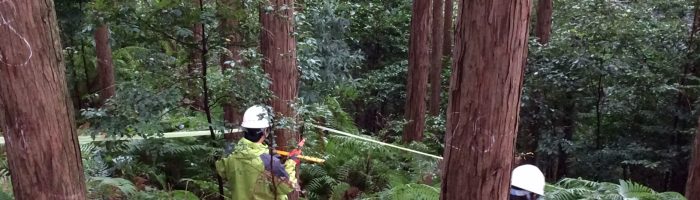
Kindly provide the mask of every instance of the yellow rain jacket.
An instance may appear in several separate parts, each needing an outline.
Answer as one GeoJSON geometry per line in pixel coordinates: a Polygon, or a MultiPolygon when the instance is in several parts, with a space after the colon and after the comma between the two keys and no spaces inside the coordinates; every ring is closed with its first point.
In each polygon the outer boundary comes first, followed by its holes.
{"type": "Polygon", "coordinates": [[[277,200],[287,200],[287,194],[298,188],[297,181],[295,175],[295,162],[286,162],[283,166],[277,157],[270,156],[267,145],[252,142],[246,139],[241,139],[235,147],[233,153],[223,159],[216,162],[216,167],[218,174],[228,181],[228,186],[231,193],[231,198],[235,200],[273,200],[276,192],[277,200]],[[276,187],[273,186],[273,176],[274,182],[276,187]]]}

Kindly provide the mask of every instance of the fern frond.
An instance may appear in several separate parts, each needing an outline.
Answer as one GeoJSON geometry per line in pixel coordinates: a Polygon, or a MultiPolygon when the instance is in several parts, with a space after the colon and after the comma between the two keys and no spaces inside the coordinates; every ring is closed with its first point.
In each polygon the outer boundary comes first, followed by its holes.
{"type": "Polygon", "coordinates": [[[640,184],[629,181],[626,181],[620,180],[620,186],[618,191],[621,196],[627,199],[628,198],[630,199],[635,198],[640,199],[653,197],[654,192],[655,193],[652,189],[640,184]]]}
{"type": "Polygon", "coordinates": [[[90,177],[88,181],[88,185],[92,186],[96,189],[101,190],[108,187],[112,187],[117,189],[124,194],[128,195],[132,195],[136,193],[136,188],[133,183],[127,180],[122,178],[100,177],[90,177]]]}

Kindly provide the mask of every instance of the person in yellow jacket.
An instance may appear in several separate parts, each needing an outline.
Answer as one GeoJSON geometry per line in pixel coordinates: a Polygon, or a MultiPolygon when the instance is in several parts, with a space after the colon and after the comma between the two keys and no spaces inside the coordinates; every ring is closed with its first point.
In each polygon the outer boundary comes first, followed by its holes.
{"type": "Polygon", "coordinates": [[[265,139],[270,132],[271,120],[270,114],[266,108],[262,106],[254,106],[247,109],[243,116],[243,120],[241,125],[244,130],[244,138],[239,140],[232,153],[228,156],[216,162],[216,168],[219,175],[228,180],[228,185],[232,199],[239,200],[287,200],[287,194],[299,188],[295,174],[295,169],[299,162],[298,155],[299,151],[293,151],[289,156],[290,158],[283,164],[278,157],[270,155],[268,146],[264,143],[265,139]]]}

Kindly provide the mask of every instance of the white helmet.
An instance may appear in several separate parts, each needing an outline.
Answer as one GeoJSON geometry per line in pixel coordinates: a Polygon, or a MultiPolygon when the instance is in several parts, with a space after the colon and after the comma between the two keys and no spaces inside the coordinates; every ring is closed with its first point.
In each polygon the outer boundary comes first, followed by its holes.
{"type": "Polygon", "coordinates": [[[511,186],[513,186],[535,193],[539,195],[544,195],[545,182],[545,178],[543,173],[537,167],[532,165],[527,164],[519,166],[513,170],[511,178],[511,186]]]}
{"type": "Polygon", "coordinates": [[[260,129],[267,128],[271,126],[271,117],[266,107],[258,105],[256,105],[247,109],[244,114],[243,117],[241,126],[244,128],[249,128],[260,129]]]}

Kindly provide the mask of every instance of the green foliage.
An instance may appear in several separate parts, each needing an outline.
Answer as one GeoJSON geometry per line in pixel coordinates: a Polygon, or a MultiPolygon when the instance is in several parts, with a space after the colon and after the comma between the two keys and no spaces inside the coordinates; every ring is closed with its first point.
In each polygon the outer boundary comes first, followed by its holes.
{"type": "MultiPolygon", "coordinates": [[[[268,89],[271,83],[267,75],[260,66],[255,65],[246,67],[247,66],[237,65],[232,61],[224,62],[232,67],[226,70],[223,74],[217,71],[211,72],[209,76],[211,84],[212,97],[214,103],[223,102],[235,102],[242,108],[246,108],[253,105],[261,104],[272,98],[273,94],[268,89]]],[[[240,110],[237,112],[244,112],[244,110],[240,110]]]]}
{"type": "Polygon", "coordinates": [[[339,15],[338,10],[340,6],[346,6],[345,3],[338,1],[306,1],[308,7],[301,15],[296,15],[296,19],[300,30],[297,36],[299,41],[298,46],[298,61],[302,72],[300,78],[302,83],[300,96],[314,102],[318,101],[334,89],[333,85],[354,81],[350,74],[351,71],[358,68],[363,57],[359,51],[351,50],[346,41],[349,37],[345,35],[351,22],[347,19],[348,16],[339,15]]]}
{"type": "Polygon", "coordinates": [[[3,149],[1,154],[0,155],[0,200],[9,200],[13,199],[11,178],[10,176],[8,162],[6,154],[4,150],[5,146],[6,145],[0,145],[1,148],[3,149]]]}
{"type": "Polygon", "coordinates": [[[179,109],[175,106],[180,102],[178,98],[180,95],[175,88],[169,88],[163,91],[157,91],[146,88],[134,81],[122,86],[118,87],[118,95],[109,100],[106,107],[97,109],[93,108],[84,109],[81,114],[89,121],[94,122],[93,136],[101,132],[109,134],[111,136],[132,136],[136,135],[148,137],[177,128],[167,121],[168,115],[173,109],[179,109]]]}
{"type": "Polygon", "coordinates": [[[88,177],[87,183],[89,190],[88,192],[94,196],[90,198],[99,199],[107,199],[111,197],[115,197],[122,196],[122,197],[134,195],[136,193],[136,189],[134,185],[129,181],[125,179],[121,178],[101,177],[88,177]]]}
{"type": "Polygon", "coordinates": [[[625,199],[650,200],[686,200],[681,194],[674,192],[667,192],[659,193],[643,185],[629,181],[620,180],[618,184],[603,182],[596,182],[580,179],[572,179],[566,178],[553,185],[547,185],[545,189],[546,199],[557,200],[591,199],[608,200],[621,200],[625,199]]]}
{"type": "Polygon", "coordinates": [[[198,200],[201,199],[194,194],[188,191],[180,190],[168,191],[164,191],[151,189],[147,189],[147,190],[137,193],[130,199],[145,200],[155,200],[162,199],[185,200],[198,200]]]}
{"type": "Polygon", "coordinates": [[[398,186],[382,192],[375,198],[362,198],[367,200],[371,199],[392,200],[412,199],[419,200],[435,200],[439,199],[440,195],[440,190],[434,187],[422,184],[407,184],[398,186]]]}
{"type": "MultiPolygon", "coordinates": [[[[697,94],[696,82],[689,82],[692,86],[682,87],[678,83],[689,52],[687,44],[691,4],[684,0],[662,1],[637,1],[629,2],[586,0],[582,1],[560,1],[554,4],[554,19],[551,42],[546,45],[541,45],[532,40],[530,44],[520,120],[519,151],[537,153],[537,164],[552,172],[559,156],[567,156],[566,160],[569,167],[566,176],[580,176],[596,180],[609,181],[620,179],[634,179],[655,188],[671,185],[674,190],[680,191],[684,180],[689,148],[689,142],[695,126],[695,111],[686,111],[678,105],[678,90],[691,95],[697,94]],[[669,173],[674,173],[673,181],[662,178],[669,173]]],[[[686,102],[693,108],[696,102],[686,102]]],[[[547,177],[557,178],[553,173],[547,177]]]]}

